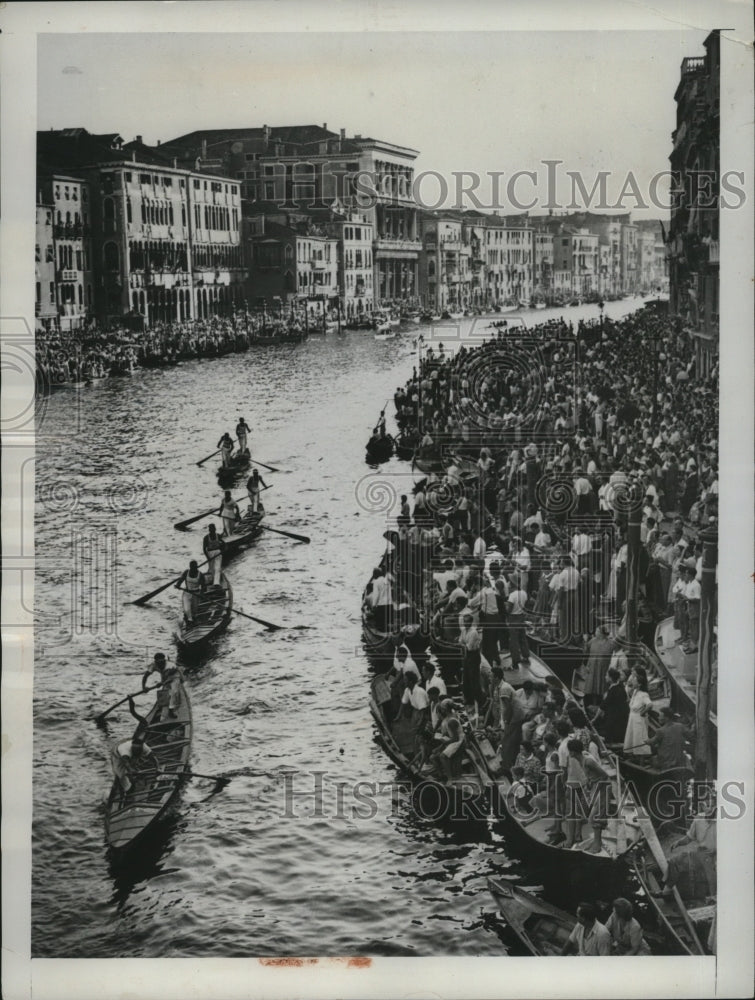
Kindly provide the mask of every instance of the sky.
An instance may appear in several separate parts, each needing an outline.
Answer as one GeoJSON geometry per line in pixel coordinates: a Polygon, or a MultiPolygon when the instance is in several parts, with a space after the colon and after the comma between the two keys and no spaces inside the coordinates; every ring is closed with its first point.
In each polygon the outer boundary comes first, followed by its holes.
{"type": "MultiPolygon", "coordinates": [[[[494,207],[493,183],[485,173],[502,171],[497,200],[504,211],[537,199],[536,211],[552,197],[543,160],[559,160],[555,200],[565,208],[571,200],[572,183],[564,172],[579,171],[589,192],[599,171],[609,171],[608,204],[615,204],[630,171],[648,208],[644,211],[629,194],[622,206],[640,218],[666,215],[649,203],[650,178],[667,168],[675,117],[674,94],[683,57],[702,55],[707,31],[680,26],[660,31],[569,31],[253,33],[117,33],[39,34],[38,39],[38,128],[82,126],[94,132],[119,132],[127,142],[139,134],[150,144],[202,128],[326,123],[331,130],[378,138],[419,150],[415,171],[438,171],[448,183],[446,204],[456,200],[456,174],[467,170],[483,177],[476,194],[485,207],[494,207]],[[536,179],[521,177],[513,189],[506,188],[512,173],[535,169],[536,179]]],[[[426,205],[441,200],[442,184],[428,175],[418,190],[426,205]]],[[[668,186],[664,179],[659,189],[663,199],[668,186]]]]}

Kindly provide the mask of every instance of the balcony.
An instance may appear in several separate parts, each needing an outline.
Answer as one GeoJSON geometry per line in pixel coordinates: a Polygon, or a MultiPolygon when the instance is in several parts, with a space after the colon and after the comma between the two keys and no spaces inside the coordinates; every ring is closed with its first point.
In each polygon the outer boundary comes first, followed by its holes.
{"type": "Polygon", "coordinates": [[[380,234],[376,236],[374,245],[377,250],[412,250],[419,251],[422,247],[421,241],[417,238],[413,238],[405,236],[395,236],[384,234],[380,234]]]}
{"type": "Polygon", "coordinates": [[[690,75],[705,69],[705,57],[686,57],[682,63],[681,72],[682,76],[690,75]]]}
{"type": "Polygon", "coordinates": [[[58,281],[65,282],[76,282],[79,275],[78,271],[71,269],[59,269],[56,273],[58,281]]]}

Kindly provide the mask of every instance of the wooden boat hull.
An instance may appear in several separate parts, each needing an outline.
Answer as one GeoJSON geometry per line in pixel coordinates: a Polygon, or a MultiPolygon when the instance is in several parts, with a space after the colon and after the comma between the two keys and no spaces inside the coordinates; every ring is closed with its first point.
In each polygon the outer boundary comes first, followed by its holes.
{"type": "Polygon", "coordinates": [[[460,777],[444,783],[427,770],[420,770],[412,763],[413,745],[408,736],[408,730],[400,724],[390,726],[375,696],[376,679],[372,679],[370,695],[370,710],[377,727],[378,740],[389,757],[415,784],[412,800],[415,810],[426,818],[445,821],[475,822],[486,821],[492,803],[491,784],[473,750],[465,758],[460,777]]]}
{"type": "Polygon", "coordinates": [[[509,882],[502,879],[488,878],[488,887],[508,925],[531,955],[540,956],[557,956],[569,937],[577,921],[575,917],[509,882]]]}
{"type": "Polygon", "coordinates": [[[225,554],[229,555],[250,544],[256,540],[263,531],[262,522],[265,515],[264,510],[260,504],[260,508],[256,514],[249,511],[239,521],[234,532],[230,535],[222,536],[225,544],[225,554]]]}
{"type": "Polygon", "coordinates": [[[393,438],[389,435],[373,443],[368,443],[366,450],[366,462],[369,464],[379,464],[388,461],[392,456],[394,448],[394,443],[393,438]]]}
{"type": "Polygon", "coordinates": [[[421,457],[416,454],[413,457],[413,467],[425,475],[436,473],[442,473],[444,470],[444,464],[440,458],[429,458],[421,457]]]}
{"type": "MultiPolygon", "coordinates": [[[[199,597],[197,613],[193,625],[188,625],[182,619],[176,634],[176,641],[184,652],[193,652],[201,649],[205,644],[225,630],[230,620],[233,606],[233,594],[231,586],[225,574],[221,574],[220,590],[207,592],[199,597]]],[[[204,574],[206,584],[210,587],[212,582],[209,574],[204,574]]]]}
{"type": "Polygon", "coordinates": [[[175,718],[160,722],[156,721],[157,703],[147,716],[148,726],[145,742],[152,751],[159,770],[166,773],[161,775],[146,773],[143,780],[137,779],[121,804],[117,780],[113,783],[106,807],[105,826],[107,843],[114,853],[123,854],[141,842],[170,811],[179,792],[188,768],[191,749],[192,725],[191,707],[185,687],[182,682],[179,687],[180,699],[175,718]]]}
{"type": "Polygon", "coordinates": [[[239,456],[240,455],[231,456],[230,465],[222,465],[218,467],[217,472],[218,481],[222,484],[224,482],[231,482],[248,470],[251,462],[251,457],[248,455],[239,456]]]}

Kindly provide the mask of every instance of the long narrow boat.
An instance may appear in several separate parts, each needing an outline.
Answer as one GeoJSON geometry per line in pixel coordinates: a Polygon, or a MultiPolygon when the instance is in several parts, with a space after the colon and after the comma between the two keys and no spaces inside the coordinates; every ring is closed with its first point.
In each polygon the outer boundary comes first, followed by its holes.
{"type": "Polygon", "coordinates": [[[437,776],[429,763],[419,767],[414,761],[416,746],[416,735],[409,722],[404,719],[388,722],[379,695],[379,685],[388,683],[381,674],[372,679],[370,690],[370,710],[377,727],[379,741],[388,755],[415,784],[413,801],[416,811],[426,817],[436,819],[452,819],[465,822],[485,820],[491,808],[494,795],[494,783],[488,772],[479,750],[474,741],[468,740],[456,774],[446,781],[437,776]]]}
{"type": "Polygon", "coordinates": [[[188,768],[191,749],[192,727],[191,705],[183,682],[178,685],[179,701],[175,718],[158,721],[159,710],[157,702],[147,716],[148,727],[144,741],[152,752],[156,768],[147,768],[134,778],[133,786],[121,801],[119,783],[114,780],[106,806],[105,824],[106,836],[109,847],[119,854],[127,851],[144,838],[169,812],[178,794],[188,768]]]}
{"type": "Polygon", "coordinates": [[[388,661],[392,662],[397,648],[402,644],[406,645],[411,655],[415,658],[422,658],[429,645],[429,637],[423,632],[421,625],[413,623],[397,625],[395,630],[389,632],[378,630],[371,612],[363,607],[362,614],[363,643],[367,657],[377,665],[383,665],[388,661]]]}
{"type": "Polygon", "coordinates": [[[222,465],[217,468],[217,478],[220,483],[233,481],[249,467],[251,459],[248,449],[243,453],[237,453],[231,456],[229,465],[222,465]]]}
{"type": "Polygon", "coordinates": [[[654,913],[659,929],[680,954],[703,955],[707,952],[701,943],[692,919],[677,888],[673,888],[671,895],[662,895],[661,891],[668,864],[663,844],[649,818],[639,818],[645,838],[643,850],[632,855],[632,865],[648,902],[654,913]]]}
{"type": "Polygon", "coordinates": [[[368,464],[380,464],[386,462],[391,458],[394,448],[394,439],[390,434],[383,437],[372,436],[369,440],[366,447],[366,455],[365,459],[368,464]]]}
{"type": "Polygon", "coordinates": [[[420,456],[418,452],[419,448],[414,454],[412,461],[414,467],[425,475],[433,473],[442,473],[445,467],[443,461],[440,456],[420,456]]]}
{"type": "Polygon", "coordinates": [[[263,531],[262,524],[265,514],[262,504],[256,513],[251,510],[251,506],[235,526],[234,532],[229,535],[223,535],[222,539],[225,545],[225,554],[229,555],[241,548],[252,543],[263,531]]]}
{"type": "MultiPolygon", "coordinates": [[[[500,774],[494,757],[489,763],[492,773],[496,774],[499,797],[499,814],[508,826],[508,837],[520,850],[522,855],[544,864],[562,866],[565,871],[570,867],[604,868],[626,860],[630,851],[641,841],[643,836],[638,820],[642,810],[632,794],[632,790],[623,783],[615,762],[596,732],[593,738],[600,752],[602,768],[608,776],[611,798],[617,807],[608,818],[606,827],[602,832],[602,850],[599,854],[591,853],[590,837],[569,848],[548,843],[548,833],[553,821],[550,817],[544,816],[526,824],[509,810],[507,799],[512,783],[508,774],[500,774]]],[[[544,661],[531,653],[529,664],[512,671],[508,653],[503,659],[504,679],[516,689],[529,679],[537,685],[552,685],[561,689],[567,701],[575,701],[571,693],[544,661]]]]}
{"type": "Polygon", "coordinates": [[[197,612],[193,623],[189,624],[182,618],[178,626],[176,641],[185,652],[192,652],[198,650],[207,642],[215,637],[227,627],[231,617],[233,605],[233,594],[231,586],[225,574],[221,574],[221,582],[217,588],[212,583],[212,576],[208,573],[204,573],[206,590],[197,597],[197,612]]]}
{"type": "Polygon", "coordinates": [[[558,956],[577,922],[575,917],[542,899],[505,880],[489,877],[488,887],[508,925],[532,956],[558,956]]]}

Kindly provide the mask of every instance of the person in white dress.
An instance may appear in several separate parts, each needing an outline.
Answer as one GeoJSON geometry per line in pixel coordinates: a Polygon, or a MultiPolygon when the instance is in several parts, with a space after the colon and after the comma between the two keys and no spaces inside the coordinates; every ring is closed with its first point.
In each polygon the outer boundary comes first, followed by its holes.
{"type": "Polygon", "coordinates": [[[648,715],[652,706],[652,702],[648,692],[648,685],[646,671],[641,667],[635,667],[631,672],[626,687],[629,706],[629,715],[624,740],[624,752],[639,756],[650,755],[652,751],[648,744],[649,735],[648,728],[648,715]]]}

